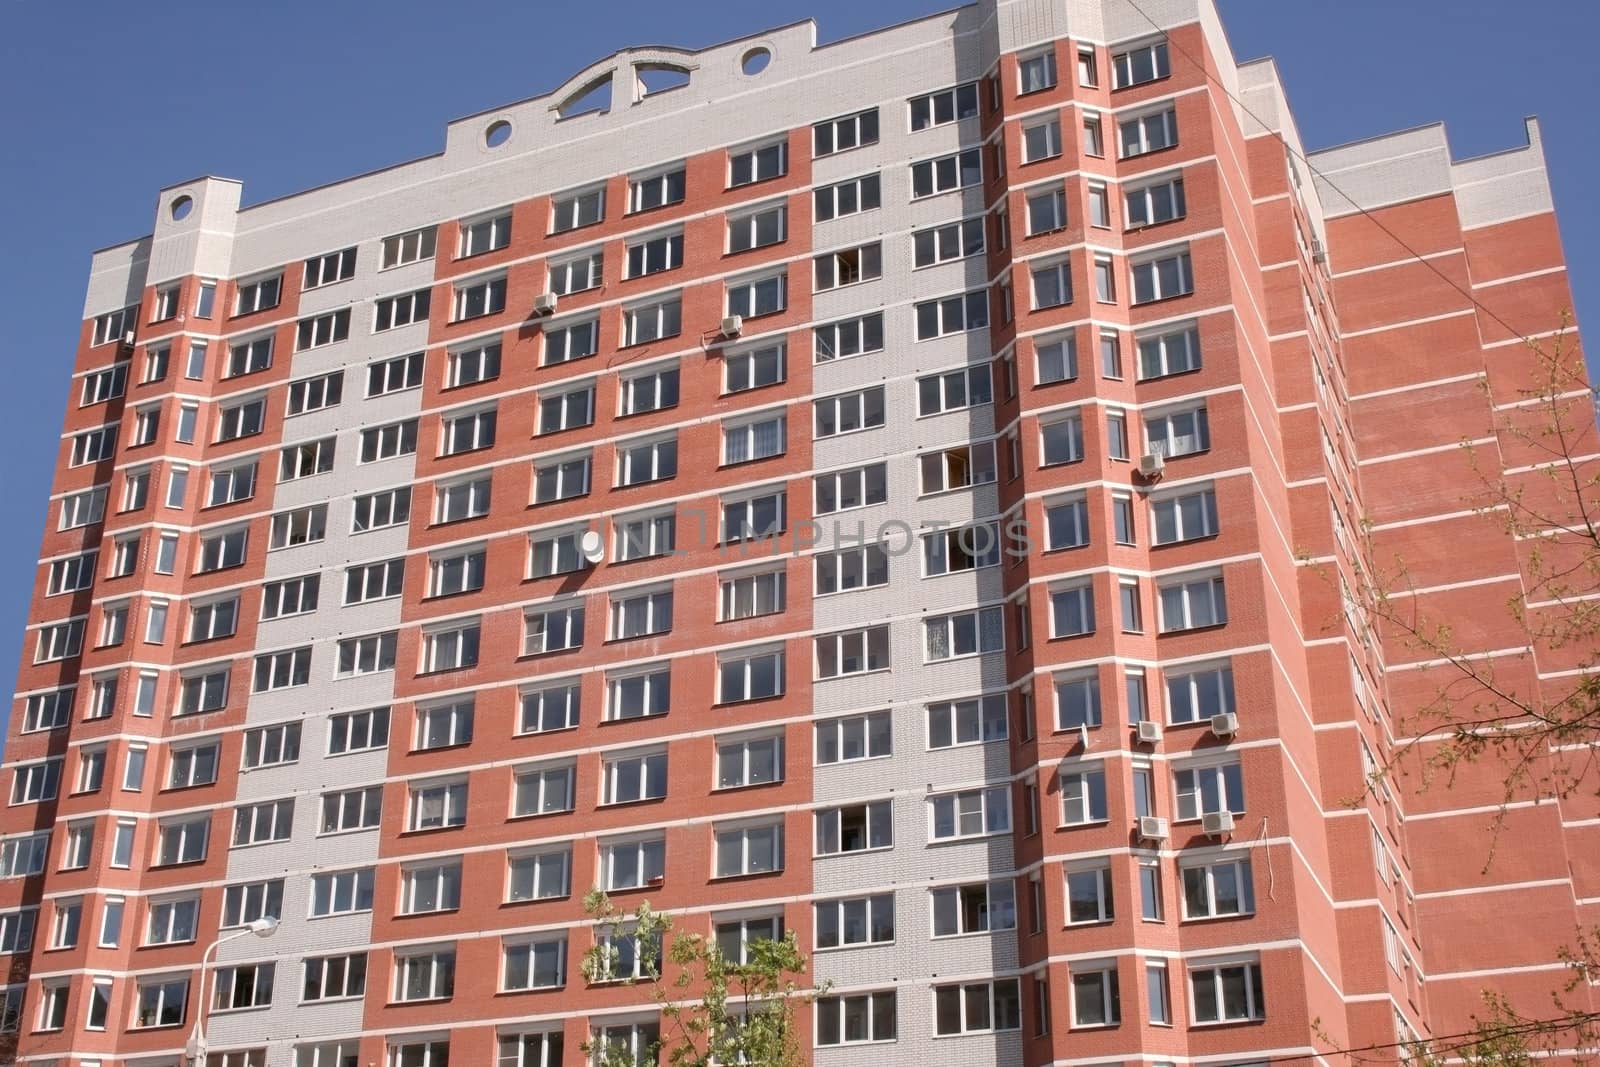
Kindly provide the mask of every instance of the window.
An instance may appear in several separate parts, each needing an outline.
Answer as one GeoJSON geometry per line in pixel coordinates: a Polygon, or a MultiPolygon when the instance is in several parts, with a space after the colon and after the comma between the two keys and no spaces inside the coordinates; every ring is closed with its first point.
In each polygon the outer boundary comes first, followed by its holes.
{"type": "Polygon", "coordinates": [[[714,929],[717,946],[724,959],[733,964],[747,964],[753,962],[751,948],[754,943],[761,941],[780,942],[785,937],[782,913],[749,918],[715,922],[714,929]]]}
{"type": "Polygon", "coordinates": [[[247,730],[244,735],[241,764],[244,770],[292,764],[298,761],[301,731],[301,725],[298,721],[247,730]]]}
{"type": "MultiPolygon", "coordinates": [[[[815,558],[816,575],[815,596],[887,585],[889,578],[889,550],[884,543],[855,547],[817,554],[815,558]]],[[[775,610],[781,610],[781,601],[775,610]]]]}
{"type": "Polygon", "coordinates": [[[431,290],[423,289],[412,292],[376,300],[373,332],[380,332],[420,322],[425,322],[429,316],[431,300],[431,290]]]}
{"type": "Polygon", "coordinates": [[[1009,832],[1011,826],[1009,788],[1003,786],[930,797],[932,824],[931,840],[936,841],[965,839],[1009,832]]]}
{"type": "Polygon", "coordinates": [[[0,878],[27,877],[42,873],[46,864],[49,848],[50,835],[47,831],[20,837],[13,837],[0,842],[0,878]]]}
{"type": "Polygon", "coordinates": [[[214,507],[250,499],[254,496],[258,465],[254,460],[247,463],[212,469],[209,473],[206,507],[214,507]]]}
{"type": "MultiPolygon", "coordinates": [[[[524,655],[537,655],[582,647],[585,616],[585,607],[580,603],[575,605],[565,605],[529,612],[525,615],[524,634],[524,655]]],[[[476,649],[474,649],[472,662],[476,663],[476,649]]]]}
{"type": "Polygon", "coordinates": [[[70,460],[70,466],[78,466],[98,462],[111,457],[115,453],[117,424],[113,424],[74,435],[70,460]]]}
{"type": "MultiPolygon", "coordinates": [[[[851,468],[817,476],[813,481],[816,514],[821,515],[885,502],[887,498],[887,466],[882,462],[863,467],[851,468]]],[[[769,532],[781,529],[783,524],[781,501],[775,524],[769,532]]],[[[725,523],[724,540],[731,539],[725,523]]]]}
{"type": "Polygon", "coordinates": [[[408,831],[422,831],[465,826],[468,797],[468,785],[465,780],[430,782],[412,786],[409,792],[407,826],[408,831]]]}
{"type": "MultiPolygon", "coordinates": [[[[419,1041],[390,1045],[388,1067],[447,1067],[449,1052],[449,1040],[419,1041]]],[[[329,1052],[322,1058],[329,1063],[347,1063],[341,1058],[346,1048],[354,1048],[354,1044],[347,1046],[341,1043],[330,1047],[325,1045],[316,1049],[316,1053],[329,1052]]],[[[308,1062],[301,1067],[310,1067],[308,1062]]],[[[350,1056],[355,1056],[355,1052],[350,1052],[350,1056]]]]}
{"type": "Polygon", "coordinates": [[[373,871],[370,867],[356,870],[313,874],[311,878],[310,916],[314,918],[368,911],[373,907],[373,871]]]}
{"type": "Polygon", "coordinates": [[[77,656],[82,648],[85,620],[81,618],[41,628],[38,633],[35,659],[36,663],[57,661],[77,656]]]}
{"type": "Polygon", "coordinates": [[[90,793],[97,792],[103,784],[107,753],[104,747],[98,748],[81,748],[74,792],[79,793],[90,793]]]}
{"type": "Polygon", "coordinates": [[[820,222],[846,217],[881,207],[881,178],[876,173],[817,188],[813,195],[813,221],[820,222]]]}
{"type": "Polygon", "coordinates": [[[981,254],[984,250],[984,220],[980,217],[913,232],[913,267],[923,267],[981,254]]]}
{"type": "Polygon", "coordinates": [[[777,872],[784,869],[783,826],[781,822],[715,830],[715,858],[714,877],[721,878],[747,876],[777,872]]]}
{"type": "Polygon", "coordinates": [[[178,1027],[185,1021],[189,978],[185,975],[177,978],[170,977],[145,979],[136,979],[135,996],[136,1009],[133,1024],[133,1028],[178,1027]]]}
{"type": "Polygon", "coordinates": [[[928,744],[929,749],[940,749],[973,744],[979,744],[1006,739],[1008,732],[1006,700],[1002,693],[989,696],[933,703],[927,706],[928,744]]]}
{"type": "MultiPolygon", "coordinates": [[[[488,515],[491,499],[491,477],[485,476],[464,481],[441,485],[436,488],[435,522],[443,524],[488,515]]],[[[407,513],[403,518],[408,518],[410,489],[391,491],[404,493],[407,513]]]]}
{"type": "Polygon", "coordinates": [[[603,251],[599,249],[590,249],[576,255],[551,262],[549,268],[549,290],[559,296],[582,292],[600,287],[603,281],[603,251]]]}
{"type": "Polygon", "coordinates": [[[686,198],[686,169],[681,163],[668,169],[644,176],[630,178],[628,210],[631,214],[680,203],[686,198]]]}
{"type": "Polygon", "coordinates": [[[1065,193],[1063,188],[1057,186],[1030,193],[1026,196],[1026,232],[1029,237],[1058,231],[1067,227],[1067,217],[1065,193]]]}
{"type": "Polygon", "coordinates": [[[1181,176],[1169,176],[1152,183],[1125,191],[1125,224],[1130,230],[1183,218],[1186,213],[1183,181],[1181,176]]]}
{"type": "Polygon", "coordinates": [[[1209,863],[1186,865],[1181,868],[1185,919],[1194,919],[1253,914],[1255,910],[1251,864],[1248,857],[1224,859],[1209,863]]]}
{"type": "Polygon", "coordinates": [[[849,898],[816,902],[814,906],[815,924],[815,948],[820,949],[846,947],[856,945],[893,943],[895,936],[894,897],[889,892],[868,897],[849,898]]]}
{"type": "Polygon", "coordinates": [[[717,702],[724,704],[770,698],[781,695],[785,688],[785,663],[783,649],[721,654],[718,659],[718,691],[717,702]]]}
{"type": "Polygon", "coordinates": [[[815,727],[814,754],[818,766],[892,755],[892,721],[887,711],[859,715],[839,717],[818,722],[815,727]]]}
{"type": "Polygon", "coordinates": [[[994,442],[984,442],[979,444],[958,446],[920,456],[921,494],[926,495],[993,482],[996,478],[994,442]]]}
{"type": "Polygon", "coordinates": [[[576,768],[571,762],[558,765],[539,766],[516,771],[513,777],[514,785],[512,805],[512,817],[523,817],[573,811],[575,804],[575,786],[576,768]]]}
{"type": "Polygon", "coordinates": [[[879,118],[877,109],[873,108],[856,114],[817,123],[813,127],[813,158],[819,158],[858,147],[877,143],[879,136],[879,118]]]}
{"type": "Polygon", "coordinates": [[[1152,499],[1151,509],[1154,543],[1159,546],[1213,536],[1218,532],[1218,518],[1215,489],[1208,485],[1197,489],[1187,489],[1176,494],[1152,499]]]}
{"type": "Polygon", "coordinates": [[[309,613],[316,610],[320,591],[320,574],[313,574],[296,578],[267,583],[263,587],[261,607],[261,619],[265,621],[290,616],[309,613]]]}
{"type": "Polygon", "coordinates": [[[576,727],[578,722],[581,688],[576,682],[543,687],[522,693],[520,699],[519,733],[548,732],[576,727]]]}
{"type": "MultiPolygon", "coordinates": [[[[565,985],[566,945],[566,933],[557,936],[505,945],[502,988],[507,991],[560,988],[565,985]]],[[[553,1067],[558,1067],[559,1059],[547,1061],[553,1067]]],[[[508,1062],[503,1050],[500,1063],[508,1062]]],[[[502,1050],[506,1042],[502,1039],[502,1050]]]]}
{"type": "Polygon", "coordinates": [[[786,370],[786,346],[783,341],[758,348],[729,354],[724,357],[724,391],[730,394],[759,388],[784,381],[786,370]]]}
{"type": "Polygon", "coordinates": [[[818,678],[827,679],[890,669],[888,626],[883,624],[862,629],[829,634],[815,638],[815,652],[818,678]]]}
{"type": "Polygon", "coordinates": [[[1030,122],[1022,125],[1022,162],[1026,164],[1045,159],[1057,157],[1062,154],[1062,145],[1060,121],[1058,117],[1052,117],[1046,120],[1030,122]]]}
{"type": "Polygon", "coordinates": [[[728,282],[726,293],[727,314],[753,318],[783,311],[786,307],[786,271],[745,280],[728,282]]]}
{"type": "Polygon", "coordinates": [[[1191,1019],[1197,1024],[1255,1020],[1264,1019],[1264,983],[1259,962],[1240,963],[1207,967],[1191,966],[1189,973],[1192,1005],[1191,1019]]]}
{"type": "Polygon", "coordinates": [[[504,275],[457,286],[454,291],[452,321],[462,321],[500,312],[505,309],[507,293],[507,279],[504,275]]]}
{"type": "Polygon", "coordinates": [[[717,743],[717,789],[737,788],[781,782],[784,777],[784,747],[782,735],[765,735],[756,737],[739,737],[717,743]]]}
{"type": "Polygon", "coordinates": [[[1112,921],[1115,917],[1113,902],[1110,865],[1102,863],[1095,866],[1081,869],[1067,869],[1066,877],[1067,919],[1068,924],[1092,924],[1112,921]]]}
{"type": "Polygon", "coordinates": [[[1178,130],[1175,110],[1169,107],[1165,110],[1120,121],[1119,125],[1121,152],[1122,158],[1130,158],[1174,146],[1178,143],[1178,130]]]}
{"type": "Polygon", "coordinates": [[[896,994],[893,989],[871,993],[821,996],[815,1000],[816,1042],[819,1047],[896,1040],[896,994]]]}
{"type": "Polygon", "coordinates": [[[881,243],[875,242],[871,244],[833,251],[813,258],[814,288],[818,293],[878,278],[882,274],[881,243]]]}
{"type": "Polygon", "coordinates": [[[929,663],[983,653],[1004,651],[1003,610],[999,606],[924,618],[925,654],[929,663]]]}
{"type": "Polygon", "coordinates": [[[508,245],[511,233],[512,215],[505,213],[475,220],[464,220],[460,225],[459,257],[464,258],[503,248],[508,245]]]}
{"type": "Polygon", "coordinates": [[[188,641],[193,642],[212,640],[231,636],[236,632],[239,610],[239,597],[235,595],[222,600],[194,604],[191,609],[188,641]]]}
{"type": "Polygon", "coordinates": [[[1137,577],[1126,577],[1118,579],[1120,619],[1122,633],[1140,633],[1144,631],[1142,616],[1140,582],[1137,577]]]}
{"type": "Polygon", "coordinates": [[[1194,288],[1190,254],[1187,247],[1176,251],[1161,253],[1152,258],[1135,261],[1131,266],[1133,285],[1133,304],[1138,305],[1192,293],[1194,288]]]}
{"type": "Polygon", "coordinates": [[[1120,997],[1117,968],[1113,960],[1102,963],[1074,963],[1071,968],[1073,1027],[1114,1026],[1120,1024],[1120,997]]]}
{"type": "Polygon", "coordinates": [[[279,304],[281,296],[282,273],[240,283],[236,290],[235,316],[241,316],[275,307],[279,304]]]}
{"type": "Polygon", "coordinates": [[[1226,624],[1227,612],[1224,581],[1220,574],[1188,576],[1159,583],[1157,591],[1161,614],[1160,632],[1164,634],[1226,624]]]}
{"type": "Polygon", "coordinates": [[[677,295],[645,305],[624,309],[622,346],[632,346],[677,336],[681,331],[681,299],[677,295]]]}
{"type": "Polygon", "coordinates": [[[1236,711],[1232,668],[1230,664],[1224,663],[1166,672],[1167,702],[1170,720],[1174,724],[1209,721],[1211,716],[1236,711]]]}
{"type": "Polygon", "coordinates": [[[158,850],[153,866],[165,866],[201,862],[206,858],[210,825],[210,815],[192,818],[160,824],[158,832],[158,850]]]}
{"type": "Polygon", "coordinates": [[[1246,811],[1241,763],[1234,761],[1207,766],[1174,769],[1173,776],[1176,797],[1175,818],[1180,821],[1200,819],[1203,814],[1227,811],[1239,816],[1246,811]]]}
{"type": "Polygon", "coordinates": [[[1082,547],[1090,543],[1090,533],[1087,501],[1084,495],[1078,494],[1067,499],[1047,502],[1044,508],[1046,524],[1046,550],[1057,550],[1082,547]]]}
{"type": "Polygon", "coordinates": [[[351,752],[365,751],[384,748],[388,742],[390,711],[387,707],[353,712],[339,713],[329,717],[329,737],[327,751],[330,756],[351,752]]]}
{"type": "Polygon", "coordinates": [[[744,421],[734,425],[723,425],[724,463],[729,464],[748,462],[780,455],[786,451],[786,417],[781,411],[774,414],[769,413],[751,421],[744,421]]]}
{"type": "Polygon", "coordinates": [[[274,880],[239,883],[225,887],[224,892],[221,924],[224,928],[244,926],[260,918],[282,918],[283,879],[274,880]]]}
{"type": "Polygon", "coordinates": [[[992,402],[991,370],[988,364],[981,364],[958,370],[931,375],[917,379],[918,397],[918,415],[924,416],[962,409],[992,402]]]}
{"type": "Polygon", "coordinates": [[[1092,47],[1080,47],[1077,54],[1078,58],[1078,69],[1079,83],[1082,87],[1098,87],[1098,77],[1095,51],[1092,47]]]}
{"type": "MultiPolygon", "coordinates": [[[[410,1002],[451,998],[453,994],[456,956],[453,949],[427,952],[420,954],[397,954],[395,960],[395,977],[394,1000],[398,1002],[410,1002]]],[[[436,1057],[442,1065],[445,1061],[445,1056],[436,1057]]]]}
{"type": "Polygon", "coordinates": [[[552,325],[544,329],[544,342],[541,365],[555,365],[594,355],[598,345],[598,320],[593,317],[581,320],[569,321],[559,326],[552,325]]]}
{"type": "Polygon", "coordinates": [[[1000,560],[1000,537],[997,523],[992,522],[936,531],[921,536],[924,574],[931,577],[997,565],[1000,560]]]}
{"type": "Polygon", "coordinates": [[[228,379],[262,371],[270,368],[273,360],[273,336],[269,334],[264,336],[231,345],[224,369],[223,378],[228,379]]]}
{"type": "Polygon", "coordinates": [[[1044,310],[1069,304],[1072,300],[1072,286],[1068,261],[1062,260],[1048,264],[1034,267],[1030,271],[1033,305],[1035,310],[1044,310]]]}
{"type": "Polygon", "coordinates": [[[349,308],[338,311],[302,320],[297,324],[296,351],[301,351],[343,341],[348,337],[350,314],[349,308]]]}
{"type": "Polygon", "coordinates": [[[230,671],[227,667],[185,675],[180,681],[180,698],[177,713],[181,715],[194,714],[218,710],[226,706],[230,671]]]}
{"type": "Polygon", "coordinates": [[[93,583],[98,556],[98,552],[90,552],[54,561],[50,564],[47,581],[47,594],[52,596],[88,588],[93,583]]]}
{"type": "Polygon", "coordinates": [[[955,985],[937,985],[933,988],[935,1001],[934,1032],[939,1036],[1017,1030],[1021,1029],[1020,981],[1013,979],[955,985]]]}
{"type": "Polygon", "coordinates": [[[364,996],[366,987],[367,957],[365,951],[342,955],[306,958],[304,964],[301,1000],[307,1003],[364,996]]]}
{"type": "Polygon", "coordinates": [[[430,226],[383,238],[381,250],[381,270],[433,258],[436,244],[436,227],[430,226]]]}
{"type": "Polygon", "coordinates": [[[969,82],[954,87],[912,98],[909,102],[910,110],[910,129],[914,132],[978,116],[979,108],[977,82],[969,82]]]}
{"type": "Polygon", "coordinates": [[[352,605],[401,595],[404,582],[404,558],[397,558],[381,562],[348,567],[345,572],[344,605],[352,605]]]}
{"type": "Polygon", "coordinates": [[[787,173],[787,141],[776,141],[729,154],[729,187],[733,188],[782,176],[787,173]]]}
{"type": "Polygon", "coordinates": [[[508,862],[508,899],[512,902],[566,897],[570,892],[569,878],[571,863],[570,846],[558,849],[511,856],[508,862]]]}
{"type": "MultiPolygon", "coordinates": [[[[327,437],[322,439],[289,446],[281,450],[278,481],[286,482],[328,472],[333,469],[335,454],[335,438],[327,437]]],[[[318,505],[288,514],[295,516],[308,516],[319,515],[325,519],[326,505],[318,505]]],[[[322,522],[291,522],[290,526],[321,529],[322,522]]],[[[321,540],[321,533],[306,540],[321,540]]],[[[292,540],[287,543],[307,543],[292,540]]]]}
{"type": "Polygon", "coordinates": [[[1095,628],[1093,593],[1092,585],[1085,583],[1051,591],[1050,597],[1052,637],[1078,636],[1093,633],[1095,628]]]}
{"type": "Polygon", "coordinates": [[[23,732],[57,729],[68,724],[76,694],[76,687],[66,687],[48,692],[30,695],[25,702],[23,732]]]}
{"type": "Polygon", "coordinates": [[[613,594],[611,600],[611,639],[629,639],[668,632],[672,629],[673,596],[671,586],[659,589],[613,594]]]}
{"type": "Polygon", "coordinates": [[[1081,461],[1084,457],[1081,416],[1075,412],[1071,415],[1040,425],[1042,466],[1081,461]]]}
{"type": "Polygon", "coordinates": [[[1169,458],[1175,458],[1208,450],[1210,445],[1207,412],[1203,405],[1148,416],[1145,421],[1146,440],[1151,451],[1169,458]]]}
{"type": "MultiPolygon", "coordinates": [[[[115,538],[111,565],[108,574],[109,578],[125,577],[134,573],[138,566],[141,543],[140,537],[136,536],[115,538]]],[[[171,537],[170,544],[170,556],[164,560],[158,560],[156,572],[169,574],[174,571],[177,542],[175,535],[164,535],[159,545],[164,550],[168,545],[167,538],[171,537]]]]}
{"type": "Polygon", "coordinates": [[[591,463],[591,456],[586,455],[550,460],[542,464],[536,463],[534,467],[534,503],[546,503],[585,495],[589,492],[591,463]]]}
{"type": "Polygon", "coordinates": [[[299,648],[256,656],[254,661],[253,680],[253,692],[265,692],[308,684],[311,659],[311,648],[306,646],[299,648]]]}
{"type": "Polygon", "coordinates": [[[486,562],[486,552],[482,547],[430,557],[428,596],[446,596],[475,591],[483,588],[486,562]]]}
{"type": "Polygon", "coordinates": [[[817,857],[876,849],[886,849],[893,847],[893,829],[890,800],[883,800],[867,803],[820,809],[815,812],[815,850],[817,857]]]}
{"type": "Polygon", "coordinates": [[[496,409],[488,409],[441,416],[441,456],[449,456],[488,448],[494,445],[496,425],[496,409]]]}
{"type": "Polygon", "coordinates": [[[962,294],[918,303],[914,307],[917,341],[986,327],[988,323],[988,291],[982,289],[962,294]]]}
{"type": "Polygon", "coordinates": [[[858,318],[841,321],[814,328],[814,362],[821,363],[882,350],[884,346],[884,323],[882,313],[875,313],[858,318]]]}
{"type": "Polygon", "coordinates": [[[235,809],[232,847],[239,847],[288,840],[291,835],[294,811],[294,799],[290,798],[281,800],[240,806],[235,809]]]}
{"type": "Polygon", "coordinates": [[[660,1034],[659,1022],[653,1020],[598,1026],[593,1031],[593,1045],[604,1050],[609,1062],[614,1062],[622,1056],[641,1067],[657,1057],[660,1034]]]}
{"type": "Polygon", "coordinates": [[[151,473],[148,467],[127,471],[124,476],[124,487],[121,510],[125,512],[141,510],[147,504],[151,473]]]}
{"type": "Polygon", "coordinates": [[[136,412],[135,424],[130,446],[138,446],[152,444],[157,440],[159,429],[160,413],[160,406],[145,407],[136,412]]]}
{"type": "MultiPolygon", "coordinates": [[[[142,383],[149,384],[164,380],[168,373],[171,351],[170,346],[148,347],[145,354],[142,383]]],[[[203,343],[191,344],[191,370],[196,348],[200,349],[199,373],[196,377],[203,376],[204,355],[206,347],[203,343]]]]}
{"type": "Polygon", "coordinates": [[[1018,58],[1019,96],[1050,89],[1057,84],[1055,56],[1052,50],[1018,58]]]}
{"type": "Polygon", "coordinates": [[[97,346],[114,340],[121,341],[125,335],[133,332],[137,324],[139,311],[138,304],[100,315],[95,318],[91,344],[97,346]]]}
{"type": "Polygon", "coordinates": [[[981,149],[971,148],[956,153],[914,162],[911,167],[913,200],[959,189],[979,185],[982,181],[981,149]]]}
{"type": "Polygon", "coordinates": [[[304,263],[304,278],[303,289],[308,290],[351,278],[354,274],[356,262],[356,249],[353,247],[307,259],[304,263]]]}
{"type": "Polygon", "coordinates": [[[104,516],[108,490],[104,485],[62,497],[57,529],[63,531],[100,523],[104,516]]]}
{"type": "Polygon", "coordinates": [[[1166,40],[1160,40],[1113,55],[1114,88],[1119,89],[1142,84],[1170,76],[1168,46],[1166,40]]]}
{"type": "Polygon", "coordinates": [[[221,406],[218,411],[217,442],[228,442],[261,433],[264,423],[265,397],[257,397],[243,402],[221,406]]]}
{"type": "Polygon", "coordinates": [[[412,493],[410,485],[356,496],[353,500],[352,532],[359,533],[404,524],[409,521],[412,493]]]}
{"type": "Polygon", "coordinates": [[[472,741],[475,715],[475,702],[470,698],[418,709],[417,716],[416,750],[425,751],[468,744],[472,741]]]}
{"type": "Polygon", "coordinates": [[[1072,769],[1065,767],[1060,771],[1059,786],[1062,798],[1064,825],[1078,825],[1101,822],[1107,819],[1106,781],[1104,769],[1098,763],[1084,769],[1072,769]]]}
{"type": "Polygon", "coordinates": [[[196,937],[199,897],[186,897],[176,899],[152,900],[148,906],[146,931],[144,943],[148,945],[161,945],[193,942],[196,937]]]}
{"type": "Polygon", "coordinates": [[[1201,360],[1198,328],[1193,322],[1152,334],[1141,334],[1135,338],[1139,357],[1139,380],[1149,380],[1201,369],[1201,360]]]}
{"type": "Polygon", "coordinates": [[[934,937],[944,937],[1016,929],[1015,890],[1009,880],[932,889],[931,894],[934,937]]]}
{"type": "Polygon", "coordinates": [[[367,366],[367,397],[372,398],[421,386],[424,358],[421,352],[374,362],[367,366]]]}
{"type": "Polygon", "coordinates": [[[63,761],[60,757],[32,763],[16,765],[13,776],[13,784],[10,803],[15,804],[46,802],[55,799],[58,793],[63,761]]]}
{"type": "Polygon", "coordinates": [[[399,422],[363,430],[361,434],[359,463],[369,463],[416,453],[418,420],[414,418],[399,422]]]}
{"type": "Polygon", "coordinates": [[[604,217],[604,187],[598,187],[561,194],[552,197],[552,210],[551,233],[555,234],[601,222],[604,217]]]}
{"type": "Polygon", "coordinates": [[[120,362],[111,367],[86,375],[83,379],[80,406],[87,406],[111,400],[121,396],[125,393],[128,367],[127,362],[120,362]]]}
{"type": "Polygon", "coordinates": [[[785,528],[786,506],[786,491],[778,490],[735,501],[725,501],[722,505],[722,517],[721,536],[724,543],[771,537],[781,532],[785,528]]]}
{"type": "Polygon", "coordinates": [[[1100,182],[1089,182],[1087,188],[1090,222],[1093,227],[1109,228],[1111,224],[1110,219],[1109,196],[1107,186],[1100,182]]]}
{"type": "Polygon", "coordinates": [[[663,881],[664,875],[665,841],[663,837],[658,836],[600,845],[600,857],[605,890],[612,891],[641,888],[663,881]]]}
{"type": "Polygon", "coordinates": [[[329,834],[376,829],[380,823],[382,812],[382,786],[372,786],[324,793],[321,798],[321,819],[318,834],[329,834]]]}

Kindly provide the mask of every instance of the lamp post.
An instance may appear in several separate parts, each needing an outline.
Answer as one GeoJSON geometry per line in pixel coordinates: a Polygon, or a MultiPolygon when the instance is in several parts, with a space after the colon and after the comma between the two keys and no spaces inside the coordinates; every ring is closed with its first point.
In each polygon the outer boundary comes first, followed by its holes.
{"type": "Polygon", "coordinates": [[[189,1067],[204,1067],[207,1051],[204,1024],[209,1002],[206,979],[209,960],[220,945],[249,934],[264,938],[272,937],[279,925],[277,918],[263,917],[252,921],[243,928],[217,938],[208,947],[202,957],[199,986],[199,1001],[195,1022],[185,1048],[185,1057],[189,1067]]]}

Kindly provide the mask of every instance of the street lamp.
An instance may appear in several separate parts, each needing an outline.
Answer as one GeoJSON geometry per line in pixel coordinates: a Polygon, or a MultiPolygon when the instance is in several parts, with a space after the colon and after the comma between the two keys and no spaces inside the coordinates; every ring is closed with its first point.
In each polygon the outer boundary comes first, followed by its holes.
{"type": "Polygon", "coordinates": [[[249,934],[264,938],[271,937],[277,930],[279,923],[275,917],[264,917],[253,920],[243,928],[217,938],[208,947],[202,957],[199,986],[199,1004],[194,1025],[185,1047],[185,1058],[190,1067],[204,1067],[207,1051],[204,1029],[204,1022],[209,1002],[206,979],[209,960],[220,945],[249,934]]]}

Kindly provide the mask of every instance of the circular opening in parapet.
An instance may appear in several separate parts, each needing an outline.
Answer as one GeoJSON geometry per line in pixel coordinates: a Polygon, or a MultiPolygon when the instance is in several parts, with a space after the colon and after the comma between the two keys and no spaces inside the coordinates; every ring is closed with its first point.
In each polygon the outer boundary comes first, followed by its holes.
{"type": "Polygon", "coordinates": [[[497,148],[505,144],[510,138],[512,131],[512,126],[510,122],[502,119],[494,121],[486,128],[484,138],[486,147],[497,148]]]}
{"type": "Polygon", "coordinates": [[[171,201],[170,212],[173,221],[180,221],[186,218],[192,211],[194,204],[192,197],[184,194],[171,201]]]}
{"type": "Polygon", "coordinates": [[[747,51],[742,57],[740,63],[742,72],[748,76],[758,75],[766,69],[770,63],[772,56],[770,49],[763,47],[755,47],[747,51]]]}

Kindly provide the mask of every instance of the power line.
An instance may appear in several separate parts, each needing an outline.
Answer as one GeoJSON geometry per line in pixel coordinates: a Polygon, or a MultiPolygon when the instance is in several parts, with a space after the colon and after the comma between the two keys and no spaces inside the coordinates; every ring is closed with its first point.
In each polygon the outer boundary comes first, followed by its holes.
{"type": "MultiPolygon", "coordinates": [[[[1276,131],[1249,107],[1178,42],[1168,37],[1166,43],[1194,66],[1206,80],[1216,86],[1223,94],[1261,127],[1280,141],[1286,152],[1302,163],[1313,175],[1346,200],[1360,214],[1396,243],[1407,254],[1425,266],[1472,305],[1514,336],[1527,342],[1528,336],[1513,327],[1426,258],[1313,165],[1307,156],[1293,148],[1281,132],[1276,131]]],[[[1150,16],[1136,0],[1125,1],[1156,30],[1165,34],[1166,29],[1150,16]]]]}

